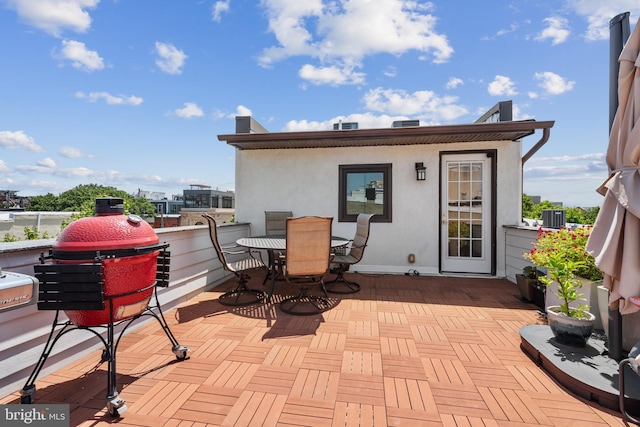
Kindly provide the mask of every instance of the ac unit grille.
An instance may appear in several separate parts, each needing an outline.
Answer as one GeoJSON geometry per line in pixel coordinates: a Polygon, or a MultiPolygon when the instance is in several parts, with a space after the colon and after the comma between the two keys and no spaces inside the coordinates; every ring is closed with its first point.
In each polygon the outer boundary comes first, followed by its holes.
{"type": "Polygon", "coordinates": [[[548,210],[542,210],[542,218],[544,227],[551,228],[561,228],[565,226],[566,222],[566,211],[561,209],[552,209],[548,210]]]}

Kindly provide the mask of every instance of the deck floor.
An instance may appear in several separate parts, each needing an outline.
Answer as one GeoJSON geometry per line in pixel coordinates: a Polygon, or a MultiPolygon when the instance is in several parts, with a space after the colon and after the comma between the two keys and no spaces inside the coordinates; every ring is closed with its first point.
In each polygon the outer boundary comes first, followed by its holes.
{"type": "MultiPolygon", "coordinates": [[[[185,427],[214,426],[532,426],[624,426],[619,414],[577,397],[561,387],[521,350],[520,327],[544,322],[534,305],[520,301],[516,285],[503,279],[452,278],[416,276],[348,274],[362,285],[361,292],[332,298],[333,307],[322,315],[299,317],[283,314],[276,302],[296,290],[279,281],[273,303],[234,308],[221,305],[216,297],[235,286],[233,279],[164,314],[175,337],[192,351],[187,360],[177,361],[159,324],[154,320],[123,337],[117,352],[117,386],[129,409],[117,420],[106,413],[106,363],[100,363],[100,350],[38,381],[36,403],[69,403],[72,426],[96,426],[116,423],[121,426],[185,427]]],[[[0,403],[19,403],[19,391],[0,399],[0,403]]],[[[249,286],[261,288],[262,277],[254,276],[249,286]]]]}

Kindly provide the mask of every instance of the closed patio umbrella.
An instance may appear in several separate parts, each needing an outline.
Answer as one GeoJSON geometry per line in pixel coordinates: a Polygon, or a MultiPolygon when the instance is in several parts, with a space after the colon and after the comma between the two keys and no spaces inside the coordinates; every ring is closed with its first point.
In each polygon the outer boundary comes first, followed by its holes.
{"type": "Polygon", "coordinates": [[[596,264],[604,273],[604,286],[610,290],[609,308],[613,309],[617,308],[622,315],[637,312],[639,308],[628,299],[632,297],[640,297],[640,53],[640,26],[636,24],[634,30],[624,47],[619,58],[618,91],[618,108],[611,129],[606,159],[611,174],[598,190],[605,198],[586,246],[587,250],[595,257],[596,264]]]}

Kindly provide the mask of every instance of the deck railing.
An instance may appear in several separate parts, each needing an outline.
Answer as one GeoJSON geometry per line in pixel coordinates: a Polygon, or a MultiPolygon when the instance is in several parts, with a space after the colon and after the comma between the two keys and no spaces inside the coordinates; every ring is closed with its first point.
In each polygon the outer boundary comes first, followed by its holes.
{"type": "MultiPolygon", "coordinates": [[[[224,271],[216,256],[210,240],[207,226],[189,226],[161,229],[155,229],[161,243],[169,243],[171,254],[170,282],[168,287],[158,290],[158,299],[164,312],[200,293],[216,286],[229,278],[229,273],[224,271]]],[[[0,312],[0,396],[4,396],[21,389],[28,377],[42,352],[54,318],[54,312],[37,310],[35,295],[31,304],[11,310],[0,312]]],[[[6,243],[0,244],[0,268],[6,271],[30,275],[34,275],[33,266],[39,263],[40,253],[47,253],[54,243],[54,239],[6,243]]],[[[44,376],[74,362],[87,354],[100,348],[102,344],[93,334],[81,331],[76,331],[66,335],[57,342],[40,376],[44,376]]],[[[223,244],[234,242],[239,238],[249,236],[249,224],[221,224],[219,231],[219,238],[223,244]]],[[[142,318],[127,329],[127,333],[154,319],[142,318]]]]}

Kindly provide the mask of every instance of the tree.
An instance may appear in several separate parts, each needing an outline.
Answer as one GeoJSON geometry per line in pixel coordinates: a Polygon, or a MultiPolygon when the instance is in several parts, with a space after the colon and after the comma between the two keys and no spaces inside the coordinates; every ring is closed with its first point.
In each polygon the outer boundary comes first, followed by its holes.
{"type": "Polygon", "coordinates": [[[556,208],[552,202],[547,200],[543,201],[540,202],[542,203],[535,204],[532,209],[531,216],[532,214],[531,218],[540,219],[542,219],[542,210],[550,209],[554,209],[556,208]]]}
{"type": "Polygon", "coordinates": [[[531,197],[526,194],[523,194],[522,201],[522,214],[523,218],[534,218],[530,215],[532,215],[533,209],[534,204],[531,197]]]}
{"type": "Polygon", "coordinates": [[[531,197],[523,193],[522,202],[522,214],[523,218],[538,219],[542,219],[542,210],[551,209],[560,209],[565,210],[565,218],[567,223],[573,223],[591,225],[594,223],[600,209],[600,206],[586,209],[575,207],[562,207],[554,206],[553,202],[545,200],[538,204],[534,204],[531,197]]]}
{"type": "Polygon", "coordinates": [[[29,211],[58,211],[62,210],[58,208],[58,197],[50,193],[48,193],[45,195],[34,196],[29,198],[29,205],[27,209],[29,211]]]}
{"type": "Polygon", "coordinates": [[[32,198],[29,208],[30,211],[68,211],[79,212],[78,217],[92,216],[94,212],[95,199],[103,197],[115,197],[124,199],[125,213],[143,216],[149,216],[155,214],[155,207],[146,198],[136,198],[122,190],[109,186],[104,186],[96,184],[84,184],[62,193],[57,197],[50,193],[43,196],[36,196],[32,198]]]}

